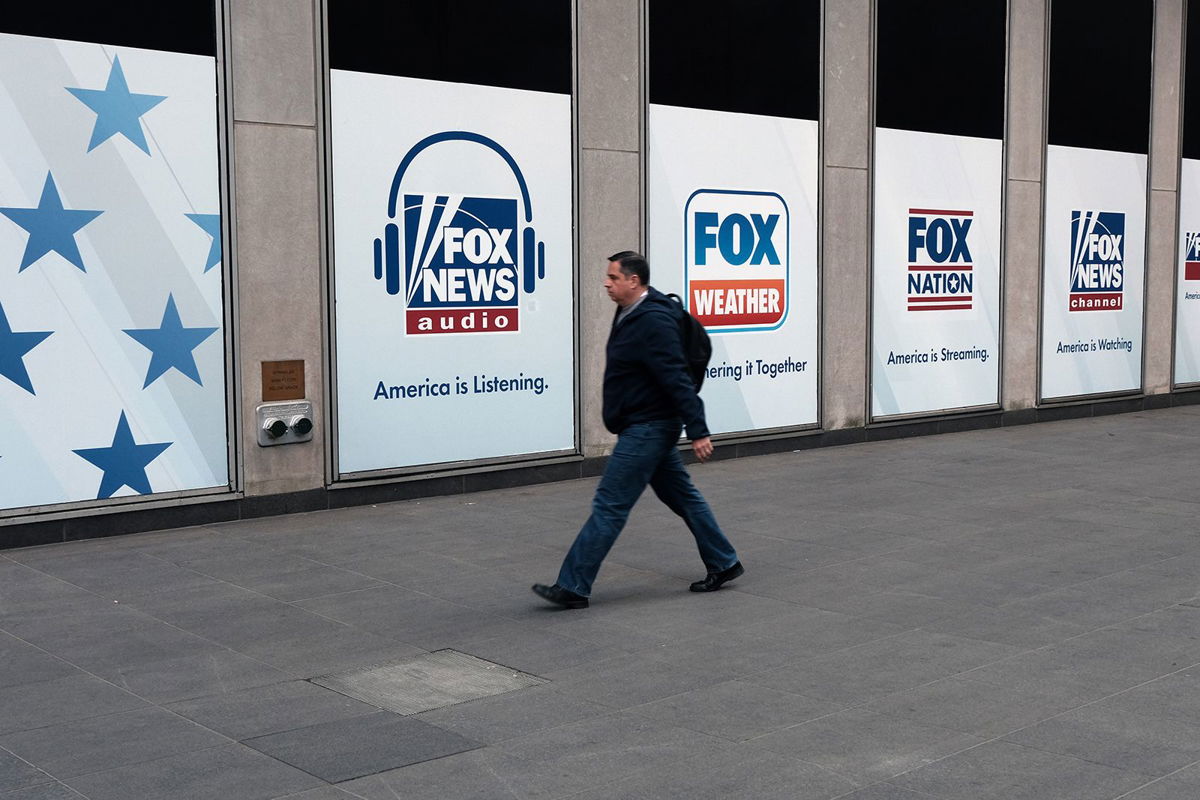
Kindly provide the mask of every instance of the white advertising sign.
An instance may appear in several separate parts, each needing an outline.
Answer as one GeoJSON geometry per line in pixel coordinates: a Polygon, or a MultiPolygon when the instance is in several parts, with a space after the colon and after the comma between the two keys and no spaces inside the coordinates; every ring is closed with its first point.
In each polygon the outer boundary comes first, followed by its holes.
{"type": "Polygon", "coordinates": [[[1200,383],[1200,160],[1182,159],[1180,191],[1179,260],[1176,313],[1175,384],[1200,383]]]}
{"type": "Polygon", "coordinates": [[[1002,185],[1002,141],[991,139],[881,128],[876,129],[872,327],[872,416],[876,418],[993,405],[999,402],[1000,232],[1002,185]]]}
{"type": "Polygon", "coordinates": [[[1141,387],[1147,159],[1146,155],[1049,145],[1047,152],[1042,309],[1041,397],[1047,399],[1136,390],[1141,387]]]}
{"type": "Polygon", "coordinates": [[[229,482],[215,61],[212,57],[0,34],[0,315],[0,509],[227,486],[229,482]]]}
{"type": "Polygon", "coordinates": [[[817,122],[810,121],[651,104],[649,114],[649,256],[652,284],[661,291],[679,294],[712,337],[713,355],[701,393],[709,428],[715,433],[752,431],[814,424],[818,421],[817,406],[817,122]]]}
{"type": "Polygon", "coordinates": [[[571,113],[570,96],[334,70],[331,74],[338,470],[344,473],[565,450],[574,448],[573,307],[571,113]]]}

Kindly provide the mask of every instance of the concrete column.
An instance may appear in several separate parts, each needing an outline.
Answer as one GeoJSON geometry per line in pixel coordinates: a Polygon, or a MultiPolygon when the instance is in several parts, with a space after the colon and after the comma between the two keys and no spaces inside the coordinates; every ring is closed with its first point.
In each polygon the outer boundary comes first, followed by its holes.
{"type": "Polygon", "coordinates": [[[822,360],[822,426],[827,429],[861,426],[867,420],[867,334],[870,180],[871,106],[873,75],[872,0],[825,0],[822,117],[822,360]]]}
{"type": "Polygon", "coordinates": [[[1146,394],[1169,393],[1172,381],[1172,350],[1175,324],[1174,313],[1175,273],[1178,256],[1177,208],[1181,147],[1181,130],[1180,126],[1183,40],[1183,0],[1156,0],[1155,11],[1154,59],[1149,169],[1150,197],[1147,213],[1147,251],[1145,349],[1144,377],[1146,394]]]}
{"type": "Polygon", "coordinates": [[[1042,212],[1045,142],[1044,106],[1046,78],[1047,0],[1009,0],[1008,88],[1007,107],[1004,261],[1003,364],[1002,406],[1008,410],[1028,408],[1037,404],[1037,380],[1039,360],[1038,332],[1041,309],[1040,280],[1042,262],[1042,212]]]}
{"type": "Polygon", "coordinates": [[[241,397],[244,489],[247,495],[272,494],[321,487],[325,480],[323,432],[319,427],[312,442],[271,448],[257,446],[255,407],[262,402],[261,361],[302,359],[305,364],[305,396],[314,401],[317,425],[324,422],[323,322],[319,162],[317,144],[316,8],[314,0],[231,0],[231,60],[234,113],[233,153],[236,178],[233,185],[236,226],[237,292],[240,320],[237,357],[242,373],[241,397]]]}
{"type": "Polygon", "coordinates": [[[644,252],[642,193],[643,104],[642,75],[643,10],[641,0],[580,0],[577,6],[578,121],[579,251],[577,269],[579,286],[581,413],[583,452],[590,457],[610,451],[614,438],[605,431],[601,419],[601,394],[606,342],[614,306],[602,287],[607,255],[630,248],[644,252]]]}

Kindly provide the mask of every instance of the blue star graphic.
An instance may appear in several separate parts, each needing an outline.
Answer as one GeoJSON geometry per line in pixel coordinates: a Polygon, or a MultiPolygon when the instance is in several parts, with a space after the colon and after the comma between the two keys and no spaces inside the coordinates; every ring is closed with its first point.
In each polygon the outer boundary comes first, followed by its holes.
{"type": "Polygon", "coordinates": [[[140,494],[149,494],[152,490],[145,470],[146,466],[174,442],[169,442],[139,445],[134,441],[125,412],[122,412],[110,447],[72,450],[78,455],[102,470],[103,474],[97,498],[102,499],[110,497],[123,486],[127,486],[140,494]]]}
{"type": "Polygon", "coordinates": [[[221,261],[222,252],[221,243],[220,214],[193,214],[189,213],[184,215],[212,237],[212,241],[204,271],[206,273],[221,261]]]}
{"type": "Polygon", "coordinates": [[[165,96],[130,93],[118,56],[114,60],[105,90],[66,87],[68,91],[98,115],[88,148],[89,152],[116,134],[121,134],[147,154],[150,154],[141,123],[140,117],[164,100],[165,96]]]}
{"type": "Polygon", "coordinates": [[[184,328],[173,297],[170,293],[159,329],[125,329],[126,333],[151,351],[152,356],[143,388],[147,388],[156,379],[173,367],[199,385],[203,385],[199,375],[192,351],[219,329],[215,327],[184,328]]]}
{"type": "Polygon", "coordinates": [[[63,207],[52,173],[48,172],[37,208],[0,208],[0,212],[30,233],[18,272],[22,271],[51,251],[57,252],[81,271],[86,271],[74,237],[76,233],[103,212],[96,210],[68,210],[63,207]]]}
{"type": "Polygon", "coordinates": [[[7,319],[2,305],[0,305],[0,374],[27,391],[31,394],[36,394],[23,361],[23,356],[52,334],[52,332],[13,332],[7,319]]]}

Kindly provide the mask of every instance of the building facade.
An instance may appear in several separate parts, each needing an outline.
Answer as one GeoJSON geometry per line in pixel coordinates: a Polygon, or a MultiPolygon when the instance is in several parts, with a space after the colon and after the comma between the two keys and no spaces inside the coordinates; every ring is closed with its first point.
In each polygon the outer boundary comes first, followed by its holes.
{"type": "Polygon", "coordinates": [[[1200,99],[1188,100],[1188,12],[1186,0],[842,0],[668,3],[658,0],[550,0],[381,4],[355,0],[194,0],[97,12],[81,2],[14,12],[0,22],[0,548],[596,475],[614,439],[600,424],[601,377],[612,308],[601,283],[608,254],[631,248],[648,253],[655,287],[676,293],[712,333],[715,354],[702,393],[721,457],[1168,406],[1200,400],[1200,128],[1200,99]]]}

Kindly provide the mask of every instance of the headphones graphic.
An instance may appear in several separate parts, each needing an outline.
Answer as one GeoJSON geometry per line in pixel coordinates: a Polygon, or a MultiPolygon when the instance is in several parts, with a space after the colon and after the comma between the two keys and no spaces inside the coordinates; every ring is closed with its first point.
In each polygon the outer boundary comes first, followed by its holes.
{"type": "MultiPolygon", "coordinates": [[[[396,220],[400,186],[405,173],[417,155],[433,145],[448,141],[468,141],[485,146],[500,156],[510,168],[517,181],[520,190],[526,223],[520,234],[524,292],[529,293],[533,291],[537,280],[545,278],[545,242],[538,241],[532,225],[532,209],[527,183],[516,161],[499,143],[483,135],[466,131],[446,131],[426,137],[413,146],[402,159],[394,175],[389,195],[388,210],[389,219],[396,220]]],[[[385,280],[387,292],[394,295],[402,291],[399,227],[395,222],[389,222],[385,227],[383,238],[374,239],[374,273],[377,280],[385,280]]]]}

